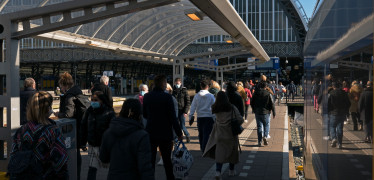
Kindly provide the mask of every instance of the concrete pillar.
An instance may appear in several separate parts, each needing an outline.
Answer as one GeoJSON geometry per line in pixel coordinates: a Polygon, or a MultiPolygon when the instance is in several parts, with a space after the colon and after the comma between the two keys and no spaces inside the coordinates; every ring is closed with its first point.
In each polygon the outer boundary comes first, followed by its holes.
{"type": "Polygon", "coordinates": [[[180,59],[174,59],[173,64],[173,82],[174,82],[176,78],[181,78],[182,82],[182,86],[184,86],[183,78],[184,76],[184,61],[180,59]]]}

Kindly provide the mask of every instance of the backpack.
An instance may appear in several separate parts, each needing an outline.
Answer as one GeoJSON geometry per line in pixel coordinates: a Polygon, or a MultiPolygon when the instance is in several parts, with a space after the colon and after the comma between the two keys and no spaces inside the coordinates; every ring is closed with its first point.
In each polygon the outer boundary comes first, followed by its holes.
{"type": "Polygon", "coordinates": [[[75,106],[75,110],[74,117],[78,120],[82,120],[84,114],[89,107],[90,106],[90,102],[87,96],[83,95],[84,94],[80,94],[76,96],[75,97],[74,102],[75,106]]]}
{"type": "Polygon", "coordinates": [[[8,174],[10,175],[10,179],[15,180],[35,180],[44,179],[48,176],[52,169],[50,167],[47,172],[43,172],[43,166],[42,162],[39,161],[35,155],[34,151],[35,147],[36,149],[37,141],[41,135],[48,126],[45,126],[35,134],[33,135],[33,139],[34,141],[31,147],[21,143],[22,148],[19,149],[23,149],[14,153],[10,158],[10,160],[8,164],[8,174]]]}

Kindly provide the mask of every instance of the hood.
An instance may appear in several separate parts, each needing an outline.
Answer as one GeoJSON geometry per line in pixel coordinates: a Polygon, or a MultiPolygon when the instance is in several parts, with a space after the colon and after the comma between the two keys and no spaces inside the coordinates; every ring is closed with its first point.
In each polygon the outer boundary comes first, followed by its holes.
{"type": "Polygon", "coordinates": [[[122,137],[132,133],[143,128],[141,124],[135,120],[126,118],[118,117],[112,120],[109,127],[109,130],[113,132],[114,135],[118,137],[122,137]]]}
{"type": "Polygon", "coordinates": [[[342,89],[334,89],[336,90],[332,90],[330,93],[330,94],[339,95],[346,94],[346,92],[342,89]]]}
{"type": "Polygon", "coordinates": [[[270,94],[270,92],[264,89],[260,89],[260,90],[254,92],[255,96],[257,92],[257,96],[265,96],[270,94]]]}
{"type": "Polygon", "coordinates": [[[75,96],[81,94],[83,94],[81,90],[78,86],[74,86],[68,90],[65,94],[71,94],[75,96]]]}
{"type": "Polygon", "coordinates": [[[204,95],[209,94],[211,93],[207,90],[200,90],[198,94],[200,96],[206,96],[204,95]]]}

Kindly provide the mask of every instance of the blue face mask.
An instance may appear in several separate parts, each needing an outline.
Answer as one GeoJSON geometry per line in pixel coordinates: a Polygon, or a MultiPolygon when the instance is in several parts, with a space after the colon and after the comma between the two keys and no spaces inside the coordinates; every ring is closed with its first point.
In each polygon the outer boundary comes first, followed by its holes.
{"type": "Polygon", "coordinates": [[[140,92],[141,96],[144,96],[146,92],[144,91],[142,91],[140,92]]]}
{"type": "Polygon", "coordinates": [[[180,84],[176,84],[176,87],[179,88],[182,86],[180,84]]]}
{"type": "Polygon", "coordinates": [[[93,109],[96,109],[100,107],[100,103],[98,102],[91,102],[91,105],[93,109]]]}

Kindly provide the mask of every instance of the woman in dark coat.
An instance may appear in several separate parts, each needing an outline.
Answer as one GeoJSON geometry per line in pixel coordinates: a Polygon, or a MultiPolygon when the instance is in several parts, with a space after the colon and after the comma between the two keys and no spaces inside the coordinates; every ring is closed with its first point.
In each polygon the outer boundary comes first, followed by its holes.
{"type": "Polygon", "coordinates": [[[91,97],[91,106],[87,110],[84,115],[82,119],[81,131],[82,135],[81,140],[81,147],[85,147],[87,142],[89,145],[88,154],[90,158],[87,179],[92,180],[96,179],[97,170],[104,167],[99,158],[99,149],[102,141],[102,137],[105,131],[109,128],[109,124],[111,120],[115,118],[115,113],[108,100],[104,93],[100,91],[96,91],[91,97]]]}
{"type": "Polygon", "coordinates": [[[244,103],[243,99],[237,91],[237,88],[235,83],[231,81],[227,84],[226,93],[231,104],[233,104],[239,111],[241,116],[244,117],[244,103]]]}
{"type": "Polygon", "coordinates": [[[112,120],[108,129],[104,134],[100,150],[100,160],[104,163],[110,163],[110,166],[108,175],[108,179],[113,180],[120,180],[124,179],[133,180],[154,180],[154,172],[151,161],[151,147],[148,133],[143,128],[141,121],[141,105],[139,100],[135,99],[129,99],[124,102],[119,117],[112,120]]]}

